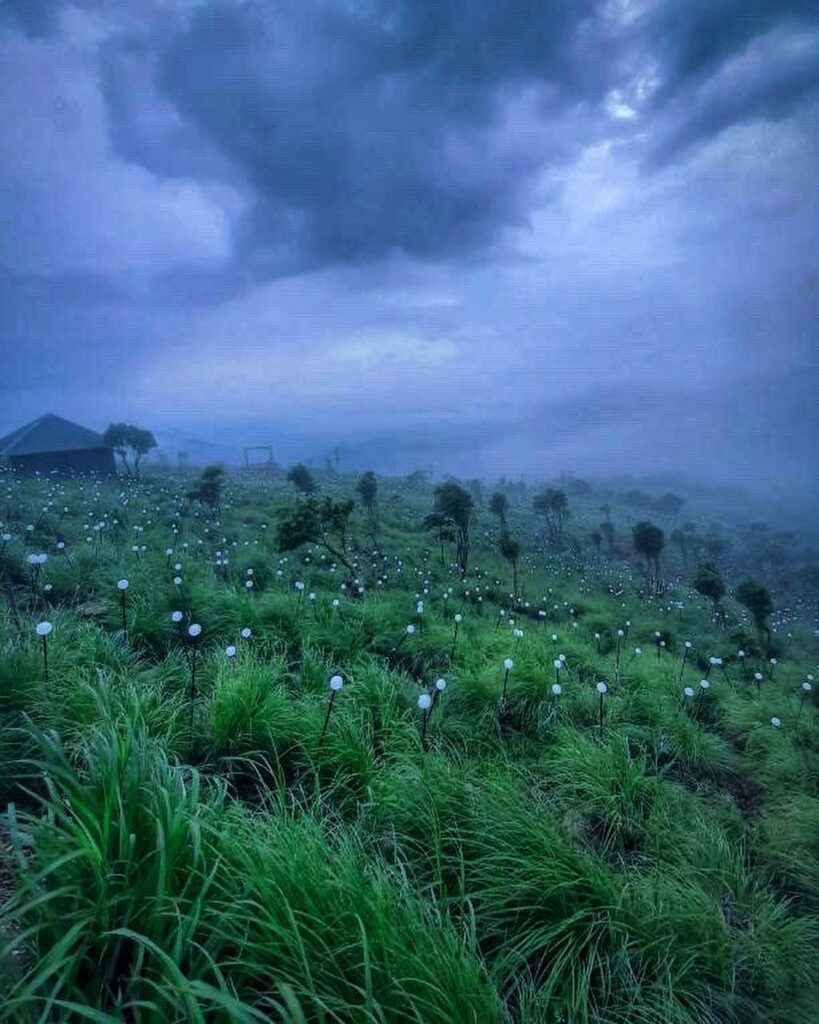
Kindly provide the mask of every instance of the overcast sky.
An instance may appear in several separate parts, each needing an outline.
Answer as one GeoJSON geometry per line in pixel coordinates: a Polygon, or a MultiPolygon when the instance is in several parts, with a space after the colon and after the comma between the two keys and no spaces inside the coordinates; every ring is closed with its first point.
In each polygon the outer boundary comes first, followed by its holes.
{"type": "Polygon", "coordinates": [[[402,470],[428,464],[465,475],[670,470],[817,490],[819,221],[819,5],[813,0],[82,0],[0,0],[0,434],[50,410],[99,429],[120,418],[150,427],[169,446],[200,437],[230,456],[246,443],[272,443],[280,460],[320,456],[340,442],[350,467],[402,470]]]}

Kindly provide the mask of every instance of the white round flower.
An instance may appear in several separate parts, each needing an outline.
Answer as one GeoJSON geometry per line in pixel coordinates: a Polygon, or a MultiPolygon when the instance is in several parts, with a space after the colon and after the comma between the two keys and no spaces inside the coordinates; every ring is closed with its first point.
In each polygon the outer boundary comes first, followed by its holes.
{"type": "Polygon", "coordinates": [[[602,695],[606,693],[608,688],[606,683],[603,681],[599,681],[596,685],[597,692],[602,695]]]}
{"type": "Polygon", "coordinates": [[[444,678],[438,678],[435,683],[435,687],[437,691],[442,692],[446,689],[447,683],[444,678]]]}
{"type": "Polygon", "coordinates": [[[771,725],[778,728],[782,725],[781,720],[778,716],[773,716],[770,720],[771,725]]]}
{"type": "Polygon", "coordinates": [[[236,647],[233,645],[228,645],[225,649],[225,655],[230,659],[236,656],[237,651],[236,647]]]}
{"type": "Polygon", "coordinates": [[[200,624],[196,623],[192,623],[188,628],[188,633],[192,638],[196,638],[201,634],[202,628],[200,624]]]}
{"type": "Polygon", "coordinates": [[[639,647],[635,647],[634,652],[635,656],[639,657],[642,653],[642,649],[639,647]]]}
{"type": "Polygon", "coordinates": [[[709,680],[705,679],[701,679],[699,683],[699,687],[703,690],[707,690],[710,686],[709,680]]]}
{"type": "Polygon", "coordinates": [[[761,672],[756,672],[755,671],[754,676],[755,681],[759,682],[763,680],[763,676],[761,672]]]}
{"type": "Polygon", "coordinates": [[[343,684],[343,679],[341,675],[335,674],[330,678],[329,682],[329,686],[332,691],[337,692],[342,688],[343,684]]]}
{"type": "Polygon", "coordinates": [[[408,624],[406,627],[406,632],[408,635],[412,635],[416,632],[416,627],[412,624],[408,624]]]}
{"type": "Polygon", "coordinates": [[[181,585],[182,583],[182,578],[179,576],[175,576],[173,579],[173,583],[177,586],[181,585]]]}
{"type": "Polygon", "coordinates": [[[240,636],[244,639],[249,639],[252,635],[252,630],[248,627],[243,627],[240,632],[240,636]]]}
{"type": "Polygon", "coordinates": [[[304,591],[305,587],[305,583],[301,581],[296,581],[295,585],[295,589],[299,591],[300,592],[304,591]]]}
{"type": "Polygon", "coordinates": [[[117,581],[117,587],[120,591],[124,591],[128,589],[129,585],[129,581],[124,578],[117,581]]]}
{"type": "Polygon", "coordinates": [[[686,686],[683,691],[685,696],[688,698],[693,698],[695,690],[690,686],[686,686]]]}
{"type": "Polygon", "coordinates": [[[36,626],[36,632],[38,636],[44,637],[49,635],[53,629],[52,623],[48,621],[41,621],[36,626]]]}
{"type": "Polygon", "coordinates": [[[183,613],[180,611],[172,611],[170,615],[171,621],[175,623],[181,622],[183,618],[183,613]]]}
{"type": "Polygon", "coordinates": [[[813,687],[810,681],[807,680],[802,683],[802,687],[803,691],[807,692],[811,692],[813,687]]]}
{"type": "Polygon", "coordinates": [[[513,659],[509,658],[505,658],[503,662],[504,669],[508,671],[512,669],[514,665],[513,659]]]}
{"type": "Polygon", "coordinates": [[[418,707],[422,710],[427,710],[431,707],[432,699],[428,693],[422,693],[418,699],[418,707]]]}
{"type": "Polygon", "coordinates": [[[463,617],[460,613],[456,613],[454,617],[454,621],[457,623],[461,623],[463,619],[463,617]]]}
{"type": "Polygon", "coordinates": [[[557,697],[562,694],[562,688],[560,684],[556,683],[552,684],[551,691],[553,695],[557,697]]]}
{"type": "Polygon", "coordinates": [[[690,650],[693,646],[691,641],[685,641],[684,643],[684,647],[688,650],[690,650]]]}

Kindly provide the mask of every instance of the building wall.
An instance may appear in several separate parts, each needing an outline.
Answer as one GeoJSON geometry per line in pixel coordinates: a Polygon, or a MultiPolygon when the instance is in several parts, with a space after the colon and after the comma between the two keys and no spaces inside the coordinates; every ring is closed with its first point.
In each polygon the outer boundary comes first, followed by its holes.
{"type": "Polygon", "coordinates": [[[55,472],[61,475],[92,474],[110,476],[115,474],[114,452],[108,447],[71,451],[42,453],[20,456],[10,456],[9,461],[12,468],[23,475],[33,475],[38,472],[44,474],[55,472]]]}

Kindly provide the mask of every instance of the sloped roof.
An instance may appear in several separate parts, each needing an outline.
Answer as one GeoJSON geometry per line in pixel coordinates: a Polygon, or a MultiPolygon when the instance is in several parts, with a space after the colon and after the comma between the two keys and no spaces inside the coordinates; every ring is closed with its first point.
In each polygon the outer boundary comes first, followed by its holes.
{"type": "Polygon", "coordinates": [[[104,443],[102,435],[53,414],[48,413],[13,432],[0,440],[0,456],[16,456],[104,447],[104,443]]]}

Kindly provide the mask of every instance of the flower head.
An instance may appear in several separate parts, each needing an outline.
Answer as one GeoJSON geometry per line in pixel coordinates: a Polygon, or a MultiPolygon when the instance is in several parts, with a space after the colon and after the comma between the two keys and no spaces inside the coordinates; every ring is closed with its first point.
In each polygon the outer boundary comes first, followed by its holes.
{"type": "Polygon", "coordinates": [[[425,693],[419,694],[418,703],[418,707],[422,710],[427,710],[431,707],[432,699],[429,694],[425,693]]]}
{"type": "Polygon", "coordinates": [[[36,632],[38,636],[45,637],[51,633],[53,629],[53,624],[48,621],[41,621],[36,626],[36,632]]]}
{"type": "Polygon", "coordinates": [[[343,683],[343,679],[341,675],[335,674],[329,679],[329,686],[332,691],[337,692],[342,689],[343,683]]]}

